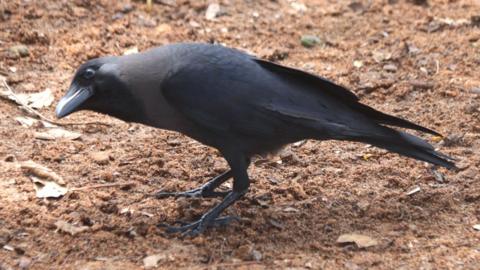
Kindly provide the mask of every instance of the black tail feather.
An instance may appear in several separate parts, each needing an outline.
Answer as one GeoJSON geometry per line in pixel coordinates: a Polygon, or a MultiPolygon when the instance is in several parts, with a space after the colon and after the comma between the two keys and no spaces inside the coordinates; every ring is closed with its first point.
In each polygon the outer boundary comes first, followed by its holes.
{"type": "Polygon", "coordinates": [[[364,104],[357,102],[354,106],[361,112],[377,123],[382,124],[400,127],[416,130],[424,132],[443,137],[442,135],[435,131],[421,126],[400,118],[383,113],[372,108],[364,104]]]}
{"type": "Polygon", "coordinates": [[[450,169],[456,169],[454,159],[444,154],[437,152],[430,144],[423,140],[410,134],[385,127],[385,129],[389,134],[388,136],[372,137],[368,139],[368,143],[381,148],[406,156],[427,162],[450,169]]]}

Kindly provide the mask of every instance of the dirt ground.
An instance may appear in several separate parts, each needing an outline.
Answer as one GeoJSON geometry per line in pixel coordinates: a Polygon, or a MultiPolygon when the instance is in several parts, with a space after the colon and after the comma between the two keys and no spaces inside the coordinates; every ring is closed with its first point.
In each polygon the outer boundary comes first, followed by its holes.
{"type": "MultiPolygon", "coordinates": [[[[197,186],[226,169],[226,164],[216,151],[179,134],[128,123],[90,112],[77,113],[59,122],[101,122],[111,125],[89,124],[62,127],[82,134],[80,139],[40,140],[34,134],[47,129],[41,125],[23,126],[14,118],[26,115],[15,103],[0,99],[0,269],[143,269],[146,256],[154,255],[159,269],[391,269],[480,269],[480,231],[473,229],[480,221],[480,17],[480,1],[431,1],[426,5],[413,1],[294,1],[286,0],[244,1],[220,0],[221,10],[212,21],[204,18],[209,1],[183,0],[156,2],[150,12],[143,1],[91,1],[15,0],[0,2],[0,73],[17,93],[31,93],[51,89],[57,101],[68,87],[74,71],[86,59],[110,54],[119,55],[136,48],[140,51],[164,44],[187,41],[218,42],[285,64],[314,72],[352,89],[367,104],[439,131],[445,138],[423,136],[443,152],[456,158],[459,169],[455,171],[437,169],[420,162],[357,143],[305,141],[289,146],[277,156],[256,158],[249,171],[253,184],[246,197],[227,210],[225,214],[241,216],[242,220],[225,228],[214,228],[194,240],[168,235],[157,224],[194,220],[219,201],[214,199],[199,200],[175,199],[157,200],[147,196],[159,190],[186,190],[197,186]],[[31,179],[11,164],[31,160],[51,169],[64,178],[71,191],[59,199],[37,199],[31,179]],[[351,233],[365,235],[377,241],[372,247],[361,248],[355,244],[337,244],[339,236],[351,233]],[[56,228],[57,221],[66,222],[84,231],[72,236],[56,228]],[[320,41],[310,49],[301,45],[302,35],[316,35],[320,41]],[[28,50],[21,56],[10,47],[24,44],[28,50]]],[[[45,117],[54,118],[54,104],[39,110],[45,117]]]]}

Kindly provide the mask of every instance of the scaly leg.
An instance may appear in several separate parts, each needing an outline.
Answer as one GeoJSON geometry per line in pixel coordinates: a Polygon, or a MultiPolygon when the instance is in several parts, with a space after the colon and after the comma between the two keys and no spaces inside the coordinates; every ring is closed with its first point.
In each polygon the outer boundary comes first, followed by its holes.
{"type": "Polygon", "coordinates": [[[231,170],[229,170],[215,177],[208,182],[201,186],[195,189],[190,190],[183,192],[158,192],[153,195],[157,198],[161,199],[169,197],[190,197],[188,198],[197,197],[207,198],[212,197],[224,197],[230,192],[215,192],[214,190],[219,186],[233,176],[231,170]]]}

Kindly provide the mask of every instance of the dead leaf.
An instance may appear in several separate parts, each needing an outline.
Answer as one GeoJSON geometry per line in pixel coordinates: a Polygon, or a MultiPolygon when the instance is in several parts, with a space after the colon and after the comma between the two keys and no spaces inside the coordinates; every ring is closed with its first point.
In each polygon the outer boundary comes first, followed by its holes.
{"type": "Polygon", "coordinates": [[[54,223],[54,225],[57,227],[57,230],[62,231],[69,234],[73,236],[79,233],[89,230],[89,227],[87,226],[76,226],[69,223],[65,221],[61,220],[60,220],[54,223]]]}
{"type": "Polygon", "coordinates": [[[478,231],[480,231],[480,224],[477,224],[473,225],[473,228],[478,231]]]}
{"type": "Polygon", "coordinates": [[[156,267],[157,267],[157,265],[160,260],[164,260],[166,257],[166,255],[165,254],[153,254],[155,255],[151,255],[144,258],[143,261],[145,269],[150,269],[156,267]]]}
{"type": "MultiPolygon", "coordinates": [[[[2,90],[4,89],[0,89],[0,97],[16,102],[16,98],[15,97],[12,93],[13,92],[8,91],[8,89],[2,90]]],[[[0,81],[4,82],[6,85],[6,78],[4,76],[0,75],[0,81]]]]}
{"type": "Polygon", "coordinates": [[[65,185],[65,182],[61,176],[60,176],[50,169],[34,162],[30,160],[30,161],[21,162],[20,167],[24,173],[29,174],[31,174],[48,181],[49,180],[57,183],[61,185],[65,185]]]}
{"type": "Polygon", "coordinates": [[[367,248],[373,246],[378,245],[378,241],[368,236],[359,234],[351,233],[353,234],[344,234],[342,235],[337,239],[337,243],[341,244],[345,244],[354,243],[360,248],[367,248]]]}
{"type": "Polygon", "coordinates": [[[34,135],[35,138],[45,140],[52,140],[61,139],[74,140],[79,139],[82,135],[81,133],[69,131],[61,128],[51,128],[44,132],[35,132],[34,135]]]}
{"type": "Polygon", "coordinates": [[[35,118],[19,116],[17,117],[14,118],[14,119],[23,126],[26,127],[30,127],[38,123],[38,120],[34,119],[35,118]]]}
{"type": "Polygon", "coordinates": [[[57,184],[57,183],[50,181],[45,181],[38,178],[34,176],[30,176],[30,178],[34,184],[34,188],[36,191],[36,197],[39,198],[57,198],[61,197],[67,193],[68,189],[57,184]]]}
{"type": "Polygon", "coordinates": [[[41,92],[33,93],[21,93],[16,95],[20,102],[27,105],[32,108],[36,109],[40,109],[45,107],[49,107],[53,102],[54,101],[54,97],[51,90],[48,87],[47,89],[41,92]]]}

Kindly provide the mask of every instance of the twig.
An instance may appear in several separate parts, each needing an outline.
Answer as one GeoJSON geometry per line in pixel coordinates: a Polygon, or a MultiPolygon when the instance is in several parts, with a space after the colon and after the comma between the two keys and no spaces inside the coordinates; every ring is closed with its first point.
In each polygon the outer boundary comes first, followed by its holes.
{"type": "Polygon", "coordinates": [[[7,83],[5,79],[3,79],[2,82],[5,88],[10,93],[6,96],[0,95],[0,97],[5,98],[16,103],[17,104],[23,109],[27,112],[33,115],[46,122],[56,125],[62,126],[81,125],[92,125],[90,124],[102,125],[110,127],[111,125],[107,123],[97,122],[84,122],[74,123],[70,122],[64,123],[58,122],[54,120],[48,118],[44,116],[40,113],[31,107],[21,101],[10,86],[7,83]]]}
{"type": "Polygon", "coordinates": [[[122,183],[114,183],[102,184],[87,186],[75,188],[72,188],[69,190],[74,191],[82,191],[94,189],[100,188],[104,188],[120,186],[124,186],[135,185],[135,182],[126,182],[122,183]]]}

